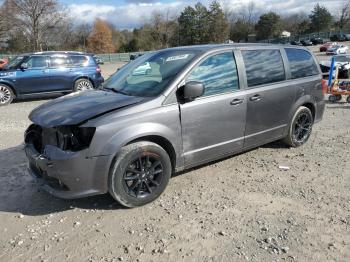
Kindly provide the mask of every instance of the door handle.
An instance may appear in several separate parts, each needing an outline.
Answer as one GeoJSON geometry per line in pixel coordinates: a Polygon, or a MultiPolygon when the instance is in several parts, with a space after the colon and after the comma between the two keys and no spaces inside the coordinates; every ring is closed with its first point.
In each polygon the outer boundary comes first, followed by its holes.
{"type": "Polygon", "coordinates": [[[261,100],[261,96],[257,94],[255,95],[251,97],[250,96],[250,101],[257,101],[261,100]]]}
{"type": "Polygon", "coordinates": [[[234,106],[237,105],[242,104],[244,100],[242,99],[235,99],[231,101],[230,104],[234,106]]]}

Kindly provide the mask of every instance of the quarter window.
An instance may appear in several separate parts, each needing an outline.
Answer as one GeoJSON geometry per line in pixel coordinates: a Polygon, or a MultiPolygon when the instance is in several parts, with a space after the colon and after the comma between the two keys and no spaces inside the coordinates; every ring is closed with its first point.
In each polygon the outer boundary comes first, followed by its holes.
{"type": "Polygon", "coordinates": [[[191,72],[186,81],[200,81],[204,84],[205,90],[204,96],[213,95],[233,91],[238,89],[238,79],[237,68],[235,60],[232,52],[228,52],[215,55],[208,58],[195,67],[191,72]]]}
{"type": "Polygon", "coordinates": [[[285,71],[283,61],[281,54],[279,50],[251,50],[247,51],[242,51],[243,58],[245,66],[248,85],[248,87],[252,87],[267,84],[273,83],[285,80],[285,71]]]}
{"type": "Polygon", "coordinates": [[[286,48],[286,53],[289,61],[292,79],[301,78],[309,76],[311,76],[319,74],[319,71],[312,56],[309,52],[300,49],[286,48]]]}

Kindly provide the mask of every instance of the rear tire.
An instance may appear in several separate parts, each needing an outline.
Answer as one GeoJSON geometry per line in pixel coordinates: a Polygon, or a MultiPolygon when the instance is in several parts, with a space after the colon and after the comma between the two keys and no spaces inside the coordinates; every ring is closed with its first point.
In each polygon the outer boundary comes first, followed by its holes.
{"type": "Polygon", "coordinates": [[[337,101],[337,97],[334,95],[329,95],[328,99],[331,103],[335,103],[337,101]]]}
{"type": "Polygon", "coordinates": [[[4,84],[0,84],[0,106],[4,106],[10,104],[13,100],[15,97],[13,90],[8,86],[4,84]]]}
{"type": "Polygon", "coordinates": [[[311,135],[313,123],[314,119],[313,118],[312,113],[309,108],[302,106],[298,108],[298,109],[295,113],[290,124],[288,128],[288,134],[282,141],[286,144],[291,147],[298,147],[306,143],[311,135]]]}
{"type": "Polygon", "coordinates": [[[172,170],[171,162],[169,156],[163,148],[154,143],[145,141],[143,142],[137,142],[126,146],[121,149],[112,168],[109,179],[109,191],[113,198],[118,201],[121,205],[128,207],[135,207],[144,205],[153,201],[161,195],[165,189],[171,176],[172,170]]]}
{"type": "Polygon", "coordinates": [[[89,79],[85,79],[86,78],[82,79],[78,79],[75,83],[74,86],[74,90],[75,92],[80,91],[86,91],[93,90],[93,85],[89,79]]]}
{"type": "Polygon", "coordinates": [[[348,104],[349,102],[350,104],[350,96],[348,96],[346,100],[348,104]]]}

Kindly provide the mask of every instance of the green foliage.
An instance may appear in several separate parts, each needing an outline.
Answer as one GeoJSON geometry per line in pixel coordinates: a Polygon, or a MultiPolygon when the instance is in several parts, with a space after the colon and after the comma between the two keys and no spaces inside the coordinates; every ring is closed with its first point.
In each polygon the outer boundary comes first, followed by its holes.
{"type": "Polygon", "coordinates": [[[273,12],[269,12],[260,16],[260,18],[256,26],[257,36],[258,40],[268,39],[272,37],[279,37],[282,31],[282,22],[281,17],[277,14],[273,12]]]}
{"type": "Polygon", "coordinates": [[[320,32],[329,29],[332,23],[332,19],[333,19],[331,14],[326,7],[316,4],[314,8],[311,13],[310,17],[311,23],[311,28],[313,31],[320,32]]]}
{"type": "Polygon", "coordinates": [[[223,43],[227,40],[228,40],[229,31],[229,27],[228,22],[222,9],[220,5],[217,1],[213,1],[210,6],[209,15],[209,33],[210,31],[209,41],[215,43],[223,43]]]}
{"type": "Polygon", "coordinates": [[[186,7],[181,14],[178,20],[179,26],[179,41],[180,45],[190,45],[212,43],[222,43],[228,39],[228,22],[222,9],[220,5],[217,1],[214,1],[210,4],[209,11],[205,6],[200,3],[197,3],[194,8],[190,6],[186,7]]]}

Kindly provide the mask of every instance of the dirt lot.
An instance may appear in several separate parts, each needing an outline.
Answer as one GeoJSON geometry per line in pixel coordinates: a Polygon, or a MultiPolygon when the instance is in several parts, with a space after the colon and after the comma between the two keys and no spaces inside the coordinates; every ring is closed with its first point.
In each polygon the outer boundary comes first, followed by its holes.
{"type": "MultiPolygon", "coordinates": [[[[22,149],[23,133],[29,123],[27,116],[32,109],[47,100],[38,100],[15,103],[0,109],[0,261],[345,261],[350,261],[350,163],[349,159],[350,137],[350,103],[328,104],[323,121],[315,126],[310,141],[303,147],[291,150],[276,142],[248,152],[174,176],[165,193],[154,203],[135,209],[123,209],[107,195],[72,201],[66,201],[55,198],[41,191],[26,171],[26,160],[22,149]],[[280,171],[279,165],[290,166],[290,171],[280,171]]],[[[106,75],[111,74],[118,65],[107,65],[102,69],[106,75]]]]}

